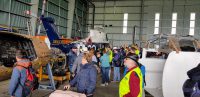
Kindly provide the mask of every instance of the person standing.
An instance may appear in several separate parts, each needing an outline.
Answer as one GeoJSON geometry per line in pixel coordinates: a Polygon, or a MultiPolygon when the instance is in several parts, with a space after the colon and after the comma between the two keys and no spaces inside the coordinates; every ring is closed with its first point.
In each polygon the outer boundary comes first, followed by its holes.
{"type": "MultiPolygon", "coordinates": [[[[112,65],[113,55],[113,50],[112,52],[111,47],[108,47],[107,49],[107,53],[109,56],[109,64],[112,65]]],[[[109,70],[109,78],[110,80],[111,71],[111,67],[109,70]]]]}
{"type": "Polygon", "coordinates": [[[81,70],[80,69],[82,62],[82,60],[84,52],[88,52],[88,51],[87,47],[83,47],[85,48],[81,48],[83,49],[81,50],[79,55],[78,56],[75,60],[72,67],[72,74],[73,78],[76,74],[79,74],[77,73],[81,70]]]}
{"type": "Polygon", "coordinates": [[[27,76],[28,76],[26,71],[28,67],[32,66],[31,62],[30,62],[28,58],[27,60],[26,52],[25,50],[17,50],[16,53],[16,65],[13,70],[9,86],[9,93],[11,96],[12,97],[25,97],[29,95],[31,91],[32,90],[25,90],[23,89],[25,85],[25,83],[27,76]]]}
{"type": "Polygon", "coordinates": [[[143,76],[141,71],[139,67],[138,66],[138,61],[137,63],[136,59],[131,56],[127,56],[124,60],[124,65],[128,68],[128,72],[127,73],[124,77],[120,82],[119,87],[119,97],[142,97],[143,93],[143,76]]]}
{"type": "Polygon", "coordinates": [[[68,54],[68,63],[70,72],[72,73],[72,70],[73,64],[77,57],[77,47],[75,46],[74,45],[68,54]]]}
{"type": "Polygon", "coordinates": [[[83,55],[82,59],[82,63],[80,71],[78,73],[73,80],[71,80],[69,84],[65,86],[64,85],[64,89],[70,89],[70,87],[75,86],[77,87],[77,92],[86,94],[87,97],[93,97],[93,93],[94,93],[96,87],[97,71],[95,67],[93,67],[95,66],[91,64],[92,60],[92,56],[88,51],[86,54],[86,51],[83,55]]]}
{"type": "Polygon", "coordinates": [[[96,57],[94,48],[91,48],[93,49],[89,49],[91,50],[89,51],[92,56],[92,63],[96,68],[99,74],[100,72],[100,68],[98,66],[98,62],[97,57],[96,57]]]}
{"type": "Polygon", "coordinates": [[[104,55],[100,57],[101,66],[102,76],[102,82],[101,86],[103,86],[108,85],[109,81],[109,74],[110,66],[109,61],[109,57],[106,50],[104,48],[103,54],[104,55]]]}
{"type": "Polygon", "coordinates": [[[112,64],[113,64],[114,68],[114,75],[113,82],[117,82],[120,81],[120,64],[121,66],[120,53],[118,52],[118,48],[116,47],[113,48],[114,52],[114,56],[112,64]]]}

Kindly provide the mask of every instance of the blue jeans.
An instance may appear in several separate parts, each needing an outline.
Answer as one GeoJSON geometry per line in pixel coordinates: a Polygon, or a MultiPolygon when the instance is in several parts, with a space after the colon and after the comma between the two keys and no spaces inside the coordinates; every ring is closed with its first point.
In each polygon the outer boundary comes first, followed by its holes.
{"type": "Polygon", "coordinates": [[[110,82],[109,81],[109,73],[110,67],[101,67],[102,73],[102,84],[110,82]]]}
{"type": "Polygon", "coordinates": [[[120,67],[114,67],[114,76],[113,81],[120,81],[120,67]]]}
{"type": "Polygon", "coordinates": [[[128,70],[128,68],[126,67],[124,67],[124,71],[123,76],[125,76],[128,70]]]}

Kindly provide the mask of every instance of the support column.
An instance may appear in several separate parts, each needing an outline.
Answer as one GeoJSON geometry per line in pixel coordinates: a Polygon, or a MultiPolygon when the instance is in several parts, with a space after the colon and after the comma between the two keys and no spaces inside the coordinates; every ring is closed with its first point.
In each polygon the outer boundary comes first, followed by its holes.
{"type": "Polygon", "coordinates": [[[72,28],[73,24],[73,20],[75,7],[75,1],[77,0],[68,0],[69,3],[68,6],[69,4],[68,9],[68,16],[67,27],[68,25],[67,32],[67,38],[71,38],[72,28]]]}
{"type": "MultiPolygon", "coordinates": [[[[31,0],[31,4],[33,4],[31,7],[31,13],[37,16],[38,12],[39,0],[31,0]]],[[[36,26],[37,18],[36,17],[32,17],[31,20],[31,24],[32,30],[31,35],[35,36],[36,30],[36,26]]]]}

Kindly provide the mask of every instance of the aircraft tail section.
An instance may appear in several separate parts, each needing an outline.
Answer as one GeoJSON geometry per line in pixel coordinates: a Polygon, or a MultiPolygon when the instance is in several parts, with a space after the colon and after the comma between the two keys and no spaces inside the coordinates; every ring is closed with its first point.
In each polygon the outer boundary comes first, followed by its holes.
{"type": "Polygon", "coordinates": [[[53,18],[49,17],[41,17],[42,22],[45,29],[48,37],[51,44],[53,44],[54,39],[55,40],[59,40],[60,38],[58,34],[58,31],[54,23],[55,20],[53,18]]]}

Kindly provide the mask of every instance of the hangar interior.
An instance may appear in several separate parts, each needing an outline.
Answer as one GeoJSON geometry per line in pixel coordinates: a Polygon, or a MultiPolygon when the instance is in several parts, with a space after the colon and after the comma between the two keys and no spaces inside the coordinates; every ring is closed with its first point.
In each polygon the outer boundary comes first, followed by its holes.
{"type": "MultiPolygon", "coordinates": [[[[56,80],[62,80],[57,89],[63,89],[63,86],[69,83],[70,76],[68,60],[68,53],[76,44],[79,50],[85,47],[88,48],[92,48],[95,44],[95,49],[110,46],[114,51],[114,47],[126,49],[127,45],[130,49],[133,44],[134,50],[139,50],[140,62],[146,66],[146,80],[150,80],[153,75],[151,82],[147,82],[147,87],[145,90],[146,97],[184,97],[182,92],[181,94],[180,85],[182,85],[186,77],[186,71],[197,66],[198,60],[200,57],[199,53],[200,49],[200,0],[0,0],[0,74],[0,97],[10,97],[8,90],[11,74],[16,61],[15,56],[15,51],[18,49],[25,49],[32,62],[37,70],[39,81],[43,78],[42,73],[46,72],[47,73],[46,79],[50,78],[51,85],[54,85],[53,90],[55,90],[55,83],[58,85],[56,80]],[[183,65],[179,80],[181,84],[177,84],[178,86],[165,86],[172,81],[171,80],[166,82],[163,80],[168,78],[168,71],[172,71],[171,67],[167,67],[166,65],[173,66],[169,61],[173,61],[172,58],[178,59],[177,64],[182,62],[185,64],[192,61],[192,66],[183,65]],[[54,73],[60,74],[60,70],[65,72],[65,77],[57,78],[54,83],[55,76],[54,73]],[[47,69],[50,64],[56,64],[52,70],[50,75],[47,69]],[[178,94],[168,93],[173,91],[173,89],[168,91],[169,88],[177,89],[179,87],[178,94]],[[173,53],[174,50],[177,53],[183,52],[180,56],[173,53]],[[154,66],[149,66],[146,64],[157,64],[154,66]],[[187,58],[183,53],[188,53],[187,58]],[[194,59],[189,60],[190,56],[194,59]],[[154,43],[153,45],[149,45],[149,43],[154,43]],[[158,57],[163,60],[157,60],[158,57]],[[153,47],[153,49],[149,49],[149,47],[153,47]],[[50,49],[54,47],[57,49],[50,49]],[[47,67],[46,69],[40,67],[47,67]]],[[[94,93],[94,97],[119,97],[119,83],[110,83],[110,85],[105,87],[101,87],[101,72],[97,76],[97,81],[96,90],[94,93]]],[[[49,97],[52,91],[42,90],[34,90],[32,97],[49,97]]],[[[114,70],[111,65],[111,75],[113,78],[114,70]]],[[[124,70],[121,67],[120,72],[121,76],[124,70]]]]}

